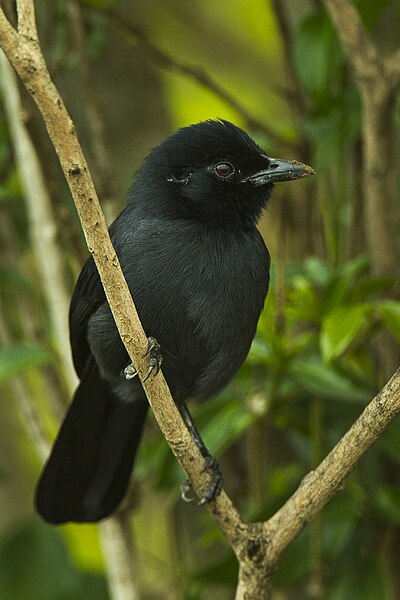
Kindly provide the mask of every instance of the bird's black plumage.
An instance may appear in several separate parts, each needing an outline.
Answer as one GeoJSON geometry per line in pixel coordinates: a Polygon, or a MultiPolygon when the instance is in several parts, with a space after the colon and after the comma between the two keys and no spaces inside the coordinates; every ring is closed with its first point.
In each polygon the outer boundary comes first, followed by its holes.
{"type": "MultiPolygon", "coordinates": [[[[129,193],[127,206],[110,228],[110,234],[146,334],[157,338],[163,354],[163,371],[178,407],[189,398],[207,398],[222,389],[237,371],[247,355],[268,290],[269,276],[269,255],[256,223],[270,196],[273,181],[289,180],[311,174],[312,170],[300,163],[272,159],[242,130],[227,121],[206,121],[178,131],[153,150],[144,162],[129,193]]],[[[118,505],[127,487],[147,410],[147,402],[138,377],[128,381],[122,374],[129,361],[106,300],[94,262],[91,257],[81,271],[72,299],[70,313],[71,345],[75,367],[81,381],[38,485],[35,504],[42,517],[52,523],[71,521],[96,521],[109,515],[118,505]]]]}

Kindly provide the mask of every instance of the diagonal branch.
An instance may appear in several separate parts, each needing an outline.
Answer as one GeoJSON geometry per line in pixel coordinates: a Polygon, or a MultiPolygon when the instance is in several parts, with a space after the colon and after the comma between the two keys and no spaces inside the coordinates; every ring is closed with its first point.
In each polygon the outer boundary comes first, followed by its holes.
{"type": "MultiPolygon", "coordinates": [[[[358,420],[316,470],[307,476],[297,491],[268,522],[247,524],[224,492],[207,507],[230,542],[239,560],[239,581],[236,600],[253,600],[271,597],[271,575],[282,552],[321,508],[342,486],[345,480],[358,461],[400,411],[400,369],[370,404],[358,420]]],[[[0,42],[10,61],[32,95],[43,115],[48,131],[58,155],[77,207],[90,251],[93,255],[120,334],[132,361],[141,375],[147,372],[143,355],[146,339],[109,236],[92,181],[70,117],[51,79],[38,45],[34,40],[18,35],[9,24],[0,9],[0,42]]],[[[203,459],[184,424],[173,401],[162,373],[143,385],[161,430],[175,455],[193,482],[196,491],[200,496],[208,486],[209,476],[202,472],[203,459]]]]}
{"type": "Polygon", "coordinates": [[[306,107],[306,99],[293,63],[293,37],[288,17],[286,4],[281,0],[272,0],[272,5],[279,29],[282,42],[282,48],[289,86],[289,99],[294,100],[293,105],[297,112],[297,117],[300,118],[304,115],[306,107]]]}
{"type": "MultiPolygon", "coordinates": [[[[331,17],[348,58],[354,69],[362,103],[362,132],[364,145],[363,168],[363,178],[365,205],[365,221],[364,225],[371,255],[373,269],[375,273],[393,273],[398,271],[398,261],[396,243],[396,226],[393,217],[397,191],[391,181],[393,155],[393,122],[395,93],[400,84],[399,50],[383,61],[379,56],[378,51],[367,33],[355,8],[348,0],[323,0],[331,17]]],[[[397,358],[389,362],[391,372],[397,362],[397,358]]]]}
{"type": "Polygon", "coordinates": [[[323,0],[330,15],[348,58],[353,67],[360,86],[366,85],[376,88],[378,81],[385,82],[388,91],[398,88],[400,84],[400,48],[385,58],[381,58],[376,47],[365,28],[355,7],[347,0],[323,0]]]}
{"type": "MultiPolygon", "coordinates": [[[[57,153],[80,217],[88,247],[93,256],[111,309],[122,340],[132,361],[140,375],[147,373],[147,362],[144,357],[147,340],[121,269],[118,258],[112,245],[89,170],[75,131],[74,125],[58,92],[52,81],[39,46],[31,40],[17,35],[6,20],[4,14],[0,9],[0,39],[5,53],[30,93],[42,114],[50,137],[57,153]]],[[[208,487],[210,475],[203,471],[204,463],[202,455],[193,441],[173,401],[164,377],[161,372],[157,377],[146,381],[143,386],[155,416],[164,435],[173,452],[193,483],[194,490],[201,496],[208,487]]],[[[222,493],[209,508],[229,539],[235,543],[244,522],[226,494],[222,493]]]]}
{"type": "Polygon", "coordinates": [[[27,207],[28,220],[32,247],[40,276],[42,281],[42,287],[54,333],[55,349],[61,360],[60,361],[67,385],[71,395],[77,384],[77,378],[72,362],[69,346],[68,318],[69,292],[66,285],[63,261],[59,246],[57,242],[57,229],[49,195],[44,176],[37,153],[27,130],[20,118],[23,110],[16,77],[3,52],[0,49],[0,71],[3,81],[3,93],[5,110],[21,179],[21,183],[27,207]]]}
{"type": "Polygon", "coordinates": [[[33,0],[17,0],[18,29],[18,32],[23,36],[30,38],[31,40],[38,41],[38,37],[36,25],[35,12],[34,4],[33,0]]]}
{"type": "Polygon", "coordinates": [[[400,48],[384,59],[385,69],[387,73],[389,79],[393,82],[393,86],[398,89],[400,85],[400,48]]]}
{"type": "Polygon", "coordinates": [[[116,11],[111,8],[104,8],[103,6],[99,12],[123,34],[128,41],[133,40],[138,43],[146,54],[157,66],[179,74],[191,79],[204,88],[222,100],[235,111],[243,120],[247,128],[263,134],[278,146],[293,148],[294,144],[280,135],[275,131],[259,120],[254,116],[232,95],[203,69],[195,65],[189,64],[175,58],[149,40],[142,30],[125,19],[116,11]]]}
{"type": "Polygon", "coordinates": [[[298,489],[272,518],[264,523],[265,532],[271,542],[268,552],[272,561],[276,562],[282,552],[297,536],[319,511],[333,496],[338,490],[342,489],[345,481],[361,458],[400,412],[400,369],[398,369],[390,380],[368,405],[357,420],[317,468],[309,473],[303,480],[298,489]]]}
{"type": "Polygon", "coordinates": [[[377,50],[364,26],[356,9],[348,0],[324,0],[325,4],[341,40],[344,49],[360,83],[372,81],[381,74],[383,66],[378,54],[377,50]]]}

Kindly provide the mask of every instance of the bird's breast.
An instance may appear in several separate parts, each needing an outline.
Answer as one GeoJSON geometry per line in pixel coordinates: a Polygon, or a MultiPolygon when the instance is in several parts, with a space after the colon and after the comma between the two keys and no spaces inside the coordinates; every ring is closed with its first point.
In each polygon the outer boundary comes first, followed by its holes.
{"type": "Polygon", "coordinates": [[[198,391],[205,394],[218,388],[222,377],[217,371],[233,375],[247,354],[268,289],[269,257],[263,241],[257,230],[235,234],[218,231],[205,231],[198,228],[178,226],[174,228],[153,228],[153,233],[135,241],[134,247],[129,251],[129,244],[125,247],[121,262],[146,333],[156,337],[164,350],[166,359],[163,368],[168,375],[168,356],[174,365],[169,378],[174,379],[173,370],[178,376],[178,370],[188,380],[202,372],[202,383],[198,391]]]}

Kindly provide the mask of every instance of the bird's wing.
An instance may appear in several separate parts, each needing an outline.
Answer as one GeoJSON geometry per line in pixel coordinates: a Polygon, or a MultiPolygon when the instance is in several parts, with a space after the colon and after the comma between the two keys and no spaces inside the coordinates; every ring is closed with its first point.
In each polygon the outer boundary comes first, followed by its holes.
{"type": "Polygon", "coordinates": [[[91,316],[105,300],[105,294],[93,259],[91,256],[84,266],[78,279],[71,301],[69,317],[70,333],[70,339],[74,364],[78,376],[81,377],[85,368],[90,353],[90,349],[87,338],[87,330],[88,320],[91,316]]]}

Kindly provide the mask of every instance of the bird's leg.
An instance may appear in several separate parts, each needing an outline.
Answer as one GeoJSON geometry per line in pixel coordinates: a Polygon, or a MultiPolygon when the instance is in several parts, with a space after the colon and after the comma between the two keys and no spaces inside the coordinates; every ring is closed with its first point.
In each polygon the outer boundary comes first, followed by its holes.
{"type": "MultiPolygon", "coordinates": [[[[147,349],[144,355],[145,356],[149,355],[149,367],[146,375],[142,381],[146,381],[153,372],[154,370],[154,375],[157,375],[161,367],[163,361],[163,357],[161,353],[161,348],[157,340],[153,337],[149,337],[147,349]]],[[[138,372],[134,366],[133,363],[129,363],[123,370],[121,374],[124,378],[128,380],[132,379],[137,376],[138,372]]]]}
{"type": "Polygon", "coordinates": [[[160,370],[163,361],[163,357],[161,353],[161,348],[159,344],[155,338],[150,336],[148,339],[148,344],[146,352],[144,356],[149,355],[149,367],[146,375],[143,380],[143,382],[146,381],[153,372],[154,370],[154,375],[157,375],[160,370]]]}
{"type": "MultiPolygon", "coordinates": [[[[211,471],[212,477],[210,485],[198,503],[199,507],[215,499],[219,494],[221,492],[223,480],[222,474],[217,460],[211,455],[204,443],[193,421],[186,405],[182,403],[179,408],[182,417],[190,433],[192,438],[205,460],[205,465],[202,472],[211,471]]],[[[191,483],[186,479],[180,486],[182,499],[187,502],[191,502],[193,499],[188,495],[191,489],[191,483]]]]}

